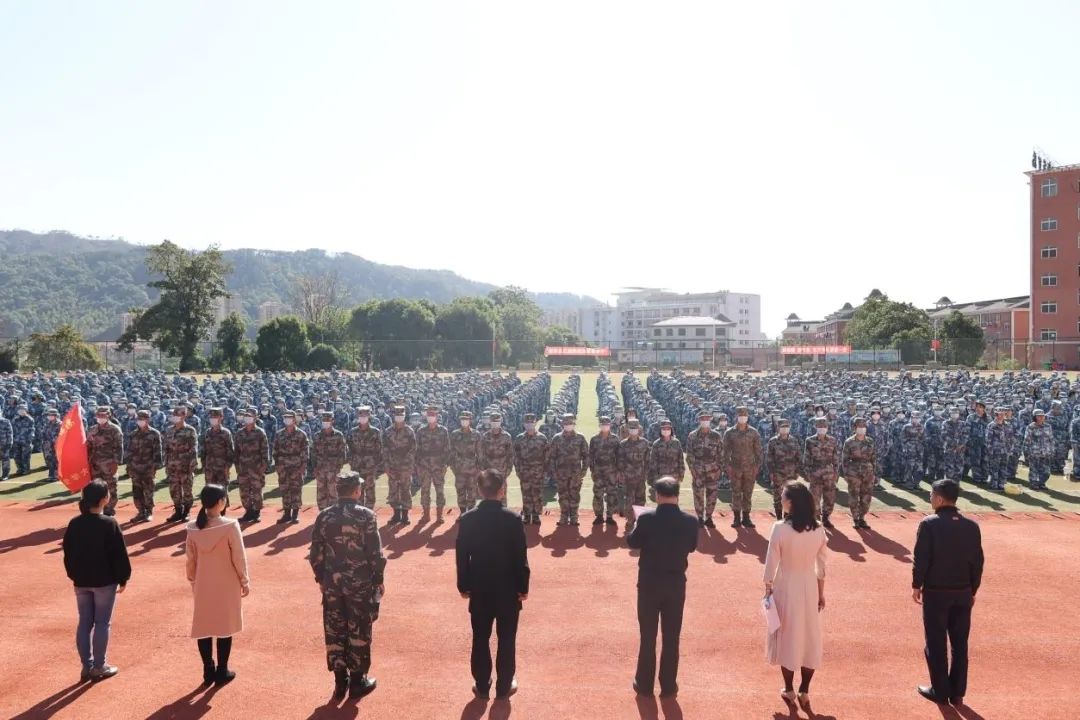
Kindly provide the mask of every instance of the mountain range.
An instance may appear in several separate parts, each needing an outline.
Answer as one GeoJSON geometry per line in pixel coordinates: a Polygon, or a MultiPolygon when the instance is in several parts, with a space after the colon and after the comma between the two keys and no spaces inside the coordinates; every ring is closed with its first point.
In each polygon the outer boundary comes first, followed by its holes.
{"type": "MultiPolygon", "coordinates": [[[[156,300],[156,292],[147,287],[149,277],[144,260],[148,247],[120,240],[82,237],[61,231],[38,233],[21,230],[0,230],[0,340],[53,329],[63,323],[71,323],[90,340],[114,340],[120,333],[120,315],[135,307],[146,307],[156,300]]],[[[350,253],[330,253],[316,248],[289,252],[254,249],[224,250],[234,269],[228,280],[229,291],[241,302],[250,322],[258,317],[258,305],[268,301],[286,302],[293,277],[337,271],[347,292],[346,305],[354,305],[373,299],[412,298],[444,303],[463,296],[485,295],[497,286],[472,280],[446,270],[415,269],[376,263],[350,253]]],[[[572,294],[535,292],[532,297],[543,310],[552,311],[599,303],[594,298],[572,294]]]]}

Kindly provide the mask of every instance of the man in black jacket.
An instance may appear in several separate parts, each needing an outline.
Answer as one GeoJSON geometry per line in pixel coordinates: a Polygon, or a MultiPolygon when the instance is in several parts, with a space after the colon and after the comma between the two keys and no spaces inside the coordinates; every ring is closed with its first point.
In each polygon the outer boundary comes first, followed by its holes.
{"type": "Polygon", "coordinates": [[[933,482],[931,500],[934,513],[920,521],[915,544],[912,585],[914,602],[922,604],[926,656],[931,686],[918,686],[918,692],[927,699],[942,704],[961,705],[966,691],[968,660],[968,641],[972,608],[981,582],[984,560],[979,526],[973,521],[960,515],[955,505],[959,494],[959,483],[946,479],[933,482]],[[952,650],[952,663],[950,669],[947,650],[950,643],[952,650]]]}
{"type": "Polygon", "coordinates": [[[638,617],[640,633],[640,647],[633,689],[639,694],[651,696],[656,675],[656,638],[658,623],[663,632],[659,674],[661,697],[674,697],[677,693],[677,676],[679,657],[679,645],[685,599],[687,556],[697,548],[698,524],[696,518],[680,510],[678,505],[679,483],[672,477],[666,475],[653,483],[656,495],[657,509],[642,514],[628,539],[629,548],[640,549],[638,583],[638,617]]]}
{"type": "Polygon", "coordinates": [[[478,506],[461,517],[456,544],[457,586],[462,597],[468,599],[473,631],[471,669],[475,682],[473,692],[479,697],[487,697],[491,684],[492,661],[488,643],[494,622],[498,640],[496,663],[496,698],[505,698],[516,692],[515,667],[516,635],[520,611],[529,591],[530,570],[527,559],[526,537],[520,516],[503,506],[506,491],[502,473],[490,468],[481,472],[477,481],[482,500],[478,506]]]}

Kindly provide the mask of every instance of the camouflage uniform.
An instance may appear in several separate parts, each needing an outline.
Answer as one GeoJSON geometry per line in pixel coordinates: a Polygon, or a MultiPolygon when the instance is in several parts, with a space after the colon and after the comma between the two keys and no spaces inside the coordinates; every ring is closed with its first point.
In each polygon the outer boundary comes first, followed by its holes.
{"type": "Polygon", "coordinates": [[[221,424],[223,414],[220,408],[210,409],[209,415],[211,421],[200,445],[200,458],[203,466],[205,483],[219,485],[226,490],[226,507],[230,506],[228,495],[230,479],[230,466],[235,462],[234,444],[232,433],[221,424]],[[213,425],[216,419],[217,425],[213,425]]]}
{"type": "Polygon", "coordinates": [[[415,431],[404,422],[404,408],[398,405],[394,410],[394,423],[383,432],[383,444],[384,462],[389,482],[388,503],[395,511],[395,521],[408,521],[407,511],[412,507],[411,489],[410,484],[415,465],[416,437],[415,431]]]}
{"type": "MultiPolygon", "coordinates": [[[[688,434],[686,453],[692,477],[692,489],[695,512],[701,522],[710,523],[718,498],[718,485],[724,461],[723,452],[723,436],[710,427],[699,427],[688,434]]],[[[698,416],[699,423],[712,419],[709,415],[703,413],[698,416]]]]}
{"type": "Polygon", "coordinates": [[[55,446],[62,425],[57,416],[57,411],[51,409],[47,414],[47,419],[42,429],[42,453],[48,472],[48,479],[54,482],[57,478],[58,461],[55,446]]]}
{"type": "MultiPolygon", "coordinates": [[[[473,508],[476,503],[477,490],[476,481],[479,470],[479,453],[480,433],[470,427],[456,429],[450,435],[450,463],[454,476],[459,512],[463,513],[473,508]]],[[[464,410],[460,415],[460,420],[472,421],[472,413],[464,410]]]]}
{"type": "Polygon", "coordinates": [[[635,438],[632,434],[620,442],[616,460],[616,468],[618,479],[624,489],[624,508],[623,513],[629,527],[635,525],[634,505],[643,506],[645,502],[645,487],[649,470],[651,446],[649,442],[640,435],[640,423],[636,419],[627,421],[628,434],[635,429],[639,433],[635,438]]]}
{"type": "MultiPolygon", "coordinates": [[[[592,505],[597,522],[605,518],[610,523],[614,523],[613,515],[618,510],[618,484],[616,478],[617,457],[620,441],[613,430],[605,434],[599,433],[589,440],[589,468],[593,485],[593,498],[592,505]]],[[[599,422],[603,425],[606,418],[602,417],[599,422]]]]}
{"type": "Polygon", "coordinates": [[[367,676],[371,663],[372,626],[378,616],[386,561],[382,553],[380,537],[374,513],[352,499],[343,498],[320,512],[313,527],[309,561],[322,591],[323,617],[328,669],[336,673],[349,673],[354,679],[367,676]]]}
{"type": "Polygon", "coordinates": [[[970,425],[959,417],[955,418],[950,417],[942,425],[942,437],[944,449],[944,474],[946,478],[959,481],[963,474],[970,425]]]}
{"type": "Polygon", "coordinates": [[[246,521],[258,521],[263,505],[263,489],[265,485],[265,476],[269,463],[269,441],[264,430],[253,423],[248,424],[247,419],[256,416],[253,412],[247,411],[240,414],[241,426],[234,435],[234,452],[241,503],[245,510],[246,521]]]}
{"type": "MultiPolygon", "coordinates": [[[[36,439],[36,428],[34,420],[29,414],[25,405],[19,405],[19,413],[11,421],[13,436],[13,454],[16,464],[17,474],[24,475],[30,473],[31,452],[36,439]]],[[[115,498],[115,477],[116,469],[112,471],[114,477],[111,489],[112,494],[115,498]]],[[[114,499],[111,506],[115,506],[115,499],[114,499]]],[[[120,444],[122,448],[122,437],[120,444]]]]}
{"type": "MultiPolygon", "coordinates": [[[[1054,450],[1053,428],[1045,420],[1040,424],[1035,419],[1028,427],[1023,444],[1024,454],[1029,466],[1029,486],[1033,489],[1044,489],[1049,478],[1054,450]]],[[[1045,411],[1038,409],[1033,412],[1033,418],[1045,417],[1045,411]]]]}
{"type": "MultiPolygon", "coordinates": [[[[870,507],[875,479],[876,445],[874,440],[865,435],[860,437],[857,432],[844,442],[842,453],[842,462],[843,474],[848,486],[849,508],[856,527],[864,527],[866,514],[870,507]]],[[[865,427],[865,423],[860,418],[855,423],[856,430],[860,427],[865,427]]]]}
{"type": "MultiPolygon", "coordinates": [[[[799,440],[789,432],[787,435],[778,435],[769,439],[766,448],[766,465],[768,469],[773,498],[774,514],[778,519],[782,517],[781,500],[781,495],[783,487],[786,483],[796,479],[802,472],[801,462],[802,450],[799,440]]],[[[781,429],[786,421],[781,420],[781,429]]]]}
{"type": "Polygon", "coordinates": [[[514,457],[512,438],[507,432],[501,429],[501,414],[494,414],[490,417],[493,422],[500,423],[499,427],[494,427],[480,436],[478,449],[480,470],[495,469],[501,474],[505,482],[512,470],[514,457]]]}
{"type": "MultiPolygon", "coordinates": [[[[416,432],[416,472],[420,480],[420,501],[425,514],[429,511],[431,504],[431,492],[434,487],[437,516],[441,517],[445,503],[445,477],[450,458],[450,443],[448,429],[442,425],[428,422],[416,432]]],[[[433,407],[428,407],[429,417],[438,411],[433,407]]]]}
{"type": "Polygon", "coordinates": [[[724,436],[724,456],[728,465],[732,494],[731,505],[737,523],[740,514],[746,513],[747,519],[751,508],[752,492],[762,454],[762,441],[759,432],[747,423],[742,425],[737,424],[733,427],[729,427],[724,436]]]}
{"type": "MultiPolygon", "coordinates": [[[[809,483],[811,492],[820,511],[823,523],[827,522],[835,504],[837,475],[836,450],[838,442],[830,435],[819,436],[815,434],[807,439],[804,446],[803,463],[803,471],[809,483]]],[[[816,422],[816,428],[827,427],[827,423],[820,418],[816,422]]]]}
{"type": "Polygon", "coordinates": [[[322,426],[312,439],[312,454],[314,458],[314,469],[316,480],[317,505],[320,510],[325,509],[337,501],[337,478],[348,458],[348,449],[345,436],[333,426],[333,413],[324,411],[321,415],[321,424],[331,423],[329,429],[322,426]]]}
{"type": "Polygon", "coordinates": [[[1003,490],[1005,482],[1009,480],[1008,474],[1009,428],[1003,421],[1004,411],[1001,407],[994,414],[1001,416],[988,425],[986,432],[986,448],[989,484],[989,488],[995,490],[1003,490]]]}
{"type": "Polygon", "coordinates": [[[117,470],[123,455],[123,434],[117,426],[109,422],[100,423],[101,419],[108,418],[109,407],[99,407],[97,411],[98,423],[90,429],[87,438],[88,461],[90,466],[92,479],[102,480],[108,485],[110,497],[105,513],[113,516],[118,501],[117,488],[117,470]]]}
{"type": "MultiPolygon", "coordinates": [[[[169,486],[170,495],[176,511],[169,522],[175,522],[187,516],[193,503],[193,476],[198,456],[198,438],[195,428],[185,422],[178,424],[174,422],[166,431],[163,440],[165,448],[166,466],[166,474],[169,486]]],[[[185,417],[185,412],[181,409],[173,413],[173,419],[185,417]]]]}
{"type": "MultiPolygon", "coordinates": [[[[538,432],[526,430],[514,439],[514,449],[515,469],[521,486],[522,498],[522,522],[538,524],[543,507],[543,483],[547,466],[549,443],[548,437],[538,432]]],[[[535,415],[526,413],[524,420],[526,424],[535,423],[535,415]]]]}
{"type": "Polygon", "coordinates": [[[295,415],[294,411],[286,411],[283,415],[284,419],[293,418],[294,425],[284,427],[275,436],[272,454],[274,463],[277,469],[279,486],[281,491],[284,514],[281,521],[287,522],[295,519],[302,505],[302,487],[310,452],[309,438],[306,433],[295,425],[295,415]]]}
{"type": "Polygon", "coordinates": [[[1048,413],[1046,422],[1052,427],[1055,447],[1051,465],[1052,474],[1064,474],[1064,467],[1069,451],[1069,418],[1063,411],[1063,406],[1060,400],[1053,400],[1051,412],[1048,413]]]}
{"type": "Polygon", "coordinates": [[[10,463],[13,447],[13,430],[9,419],[0,415],[0,479],[5,480],[9,479],[10,467],[10,463]]]}
{"type": "MultiPolygon", "coordinates": [[[[912,421],[904,425],[900,433],[900,443],[902,463],[902,479],[903,487],[910,490],[917,490],[923,478],[923,462],[925,451],[925,437],[922,424],[918,420],[918,415],[913,413],[912,421]]],[[[985,444],[984,439],[980,444],[979,456],[985,469],[985,444]]]]}
{"type": "Polygon", "coordinates": [[[146,427],[137,427],[130,437],[130,441],[127,451],[127,471],[132,483],[132,492],[134,503],[138,512],[137,518],[144,520],[151,516],[154,506],[155,477],[157,470],[165,465],[164,449],[161,434],[149,425],[150,417],[149,411],[143,410],[138,412],[137,421],[145,421],[146,427]]]}
{"type": "Polygon", "coordinates": [[[573,426],[575,419],[573,415],[564,415],[563,420],[564,431],[551,440],[548,455],[548,463],[551,475],[556,481],[560,510],[559,524],[565,525],[569,524],[577,525],[582,482],[589,465],[589,451],[588,444],[583,435],[574,431],[567,433],[567,429],[573,426]]]}
{"type": "Polygon", "coordinates": [[[382,470],[383,456],[381,432],[370,423],[370,407],[362,406],[359,413],[369,418],[368,423],[359,423],[351,429],[348,438],[348,455],[351,469],[359,473],[364,481],[363,486],[363,504],[370,509],[375,508],[375,485],[382,470]]]}
{"type": "Polygon", "coordinates": [[[655,501],[655,491],[651,484],[661,477],[671,476],[681,483],[685,475],[685,463],[682,446],[676,437],[670,420],[663,420],[661,426],[661,437],[654,441],[650,454],[650,462],[649,497],[651,501],[655,501]],[[672,431],[666,440],[662,434],[665,429],[672,431]]]}

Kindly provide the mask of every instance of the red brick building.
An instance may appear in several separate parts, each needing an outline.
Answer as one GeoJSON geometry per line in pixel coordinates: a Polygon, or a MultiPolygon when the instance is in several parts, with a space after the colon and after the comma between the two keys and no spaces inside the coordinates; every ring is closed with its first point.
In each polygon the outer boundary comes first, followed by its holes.
{"type": "Polygon", "coordinates": [[[1080,165],[1053,167],[1039,161],[1040,168],[1028,172],[1031,209],[1030,218],[1030,280],[1031,290],[1029,363],[1034,370],[1048,363],[1058,363],[1069,369],[1080,369],[1080,165]]]}

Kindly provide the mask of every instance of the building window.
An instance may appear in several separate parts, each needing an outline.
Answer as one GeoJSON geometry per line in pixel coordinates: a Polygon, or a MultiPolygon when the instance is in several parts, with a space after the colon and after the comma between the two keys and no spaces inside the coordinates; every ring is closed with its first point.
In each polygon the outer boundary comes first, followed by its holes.
{"type": "Polygon", "coordinates": [[[679,348],[681,349],[685,349],[686,347],[686,343],[684,342],[679,342],[679,348]]]}
{"type": "Polygon", "coordinates": [[[1041,257],[1045,259],[1057,258],[1057,248],[1052,246],[1048,246],[1041,249],[1041,257]]]}
{"type": "Polygon", "coordinates": [[[673,335],[673,330],[670,328],[666,328],[665,335],[669,337],[673,335]]]}
{"type": "Polygon", "coordinates": [[[1042,181],[1041,188],[1041,197],[1045,198],[1056,197],[1058,188],[1057,183],[1055,178],[1047,178],[1042,181]]]}
{"type": "Polygon", "coordinates": [[[696,328],[695,331],[695,336],[698,337],[705,337],[706,335],[706,328],[696,328]]]}
{"type": "Polygon", "coordinates": [[[659,337],[663,334],[662,333],[661,329],[657,328],[655,329],[654,330],[654,337],[659,337]]]}
{"type": "Polygon", "coordinates": [[[727,332],[726,328],[718,328],[716,332],[717,332],[717,336],[724,337],[726,337],[726,332],[727,332]]]}
{"type": "Polygon", "coordinates": [[[1048,274],[1041,276],[1041,286],[1046,287],[1055,287],[1057,284],[1057,276],[1052,274],[1048,274]]]}
{"type": "Polygon", "coordinates": [[[1057,310],[1057,302],[1043,301],[1040,306],[1040,311],[1045,314],[1056,314],[1057,310]]]}
{"type": "Polygon", "coordinates": [[[1040,227],[1041,231],[1053,231],[1057,229],[1057,222],[1056,218],[1045,218],[1041,220],[1040,227]]]}
{"type": "Polygon", "coordinates": [[[685,336],[686,334],[686,329],[684,328],[678,328],[677,333],[678,336],[685,336]]]}
{"type": "Polygon", "coordinates": [[[1040,335],[1040,341],[1055,341],[1057,338],[1057,334],[1056,330],[1048,329],[1042,329],[1040,335]]]}

